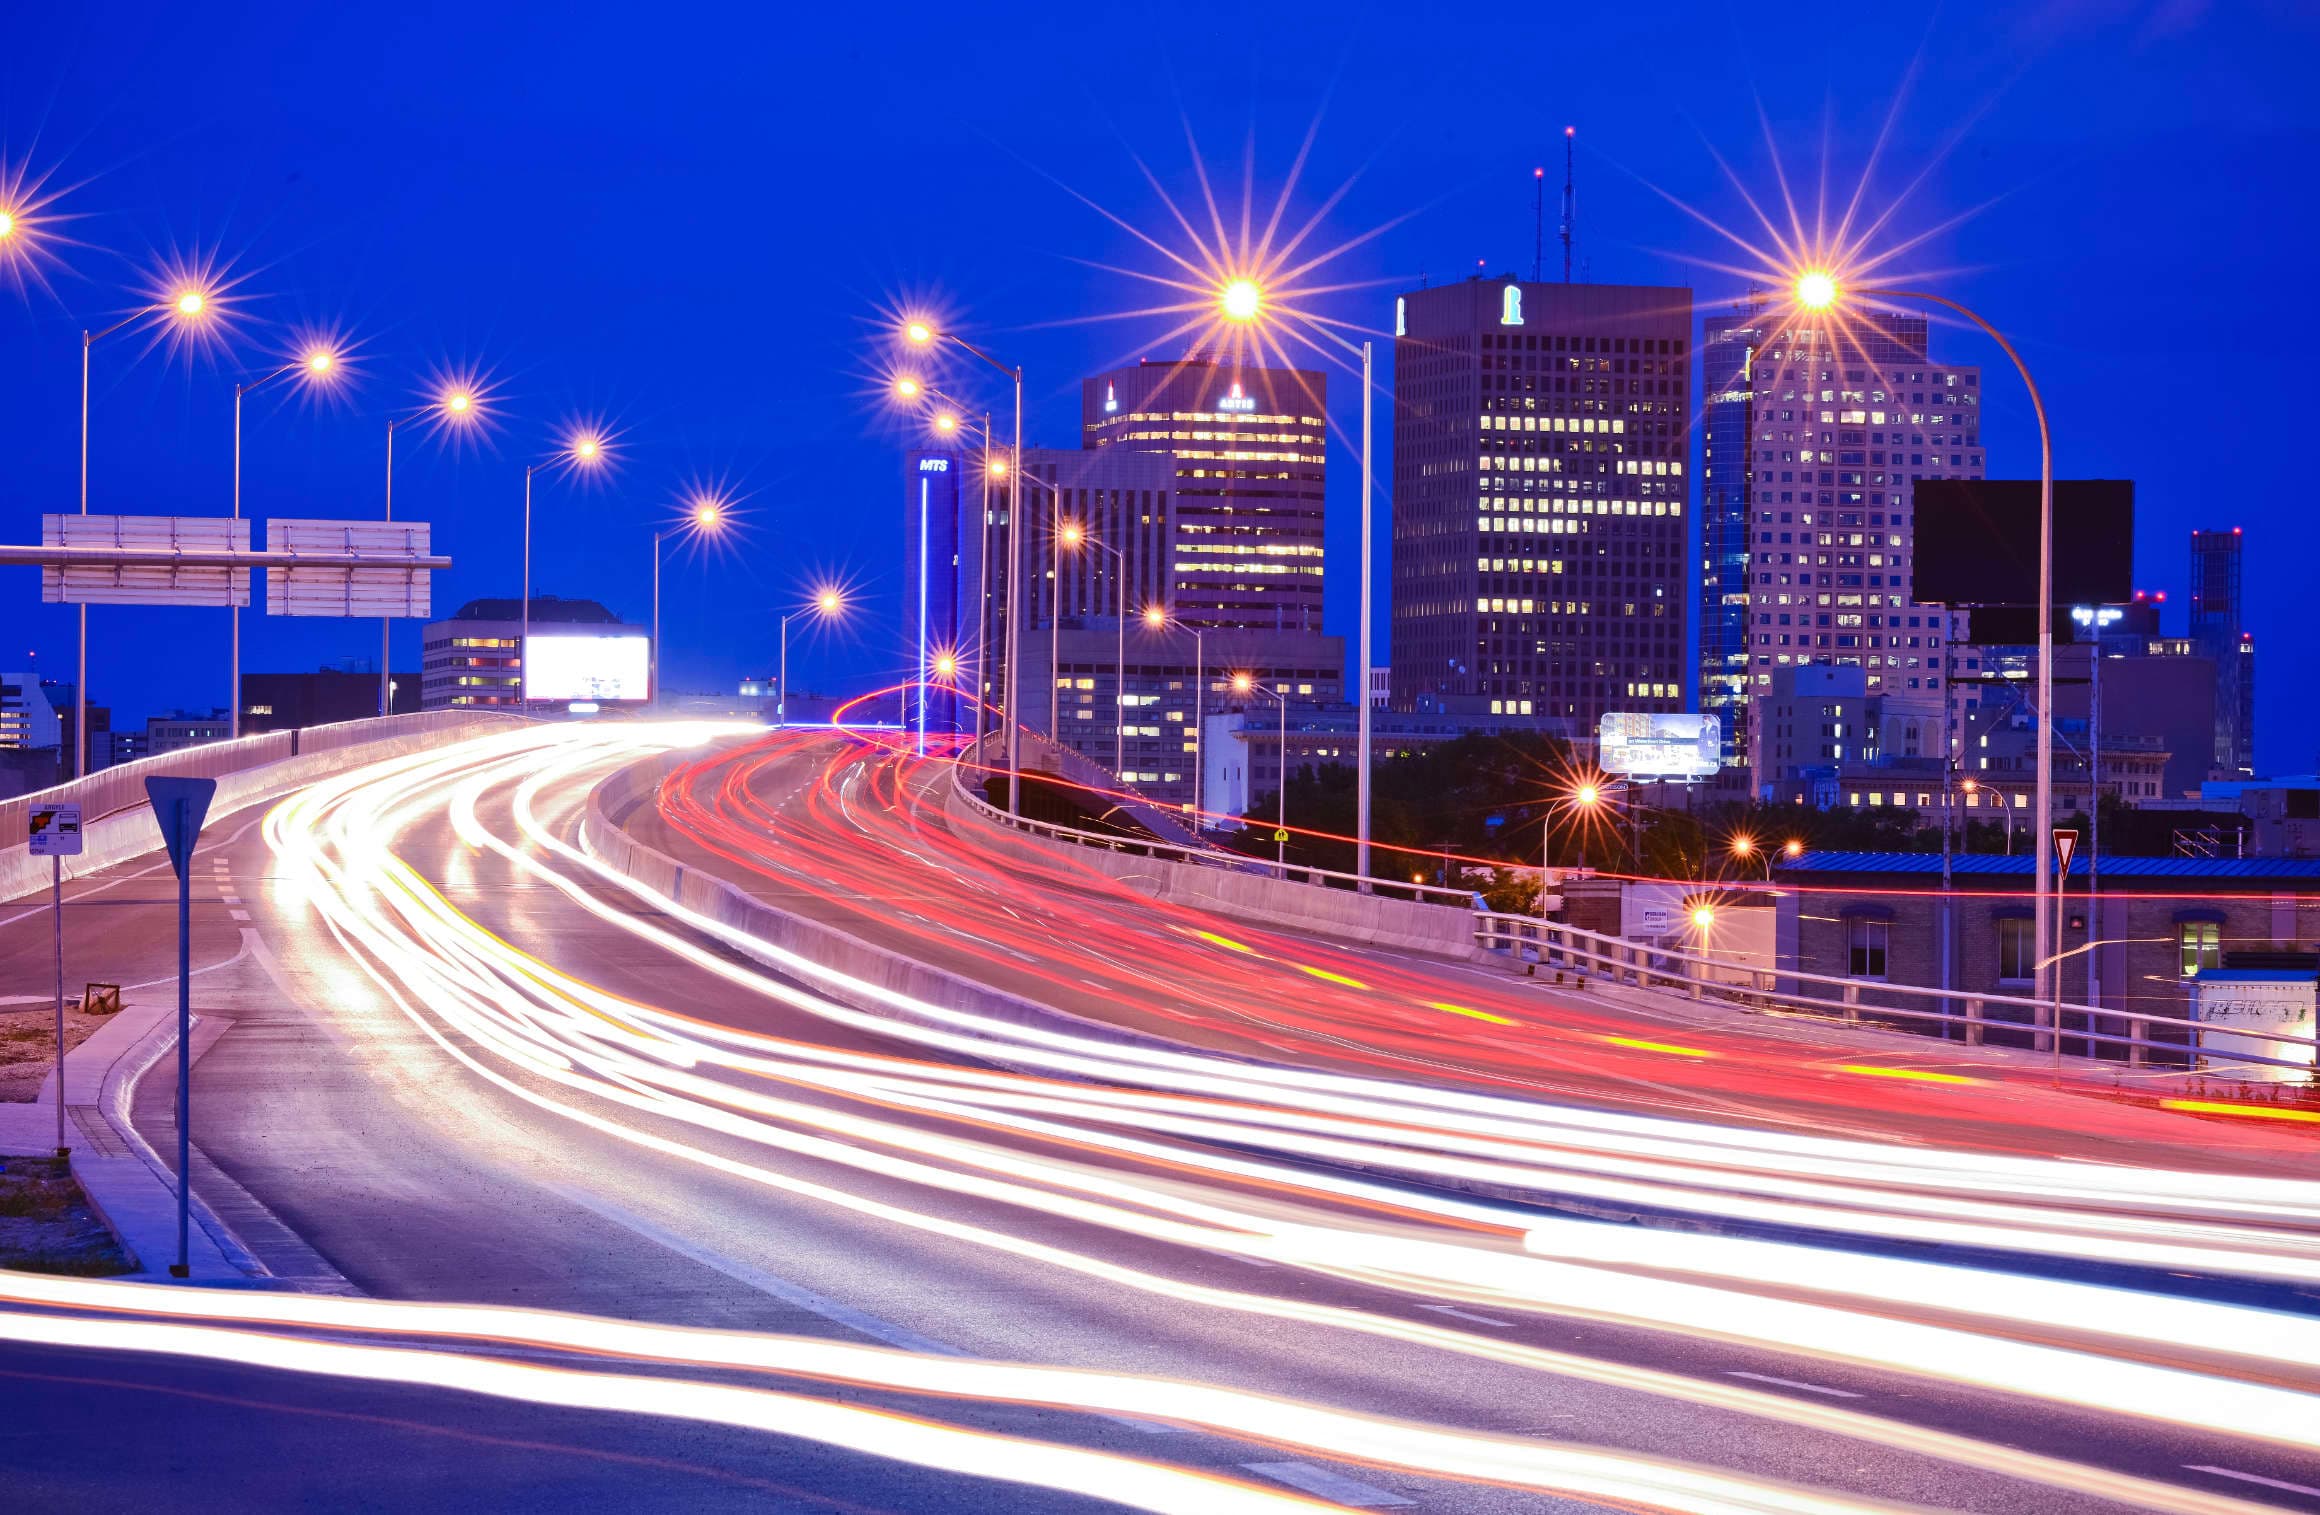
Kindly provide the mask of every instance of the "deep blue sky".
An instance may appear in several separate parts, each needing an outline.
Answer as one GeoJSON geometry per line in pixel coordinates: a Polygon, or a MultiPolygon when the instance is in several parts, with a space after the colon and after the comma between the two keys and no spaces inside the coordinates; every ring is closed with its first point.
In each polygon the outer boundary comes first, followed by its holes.
{"type": "MultiPolygon", "coordinates": [[[[771,664],[774,614],[820,573],[850,574],[866,592],[853,632],[799,653],[801,679],[832,686],[898,671],[897,449],[912,437],[877,405],[881,306],[922,293],[1031,372],[1032,440],[1070,446],[1081,373],[1150,352],[1163,323],[1057,324],[1151,303],[1149,287],[1074,259],[1156,270],[1161,262],[1063,186],[1179,243],[1132,154],[1189,204],[1188,119],[1214,174],[1234,188],[1251,131],[1259,197],[1270,199],[1316,115],[1323,120],[1295,215],[1358,173],[1323,236],[1392,228],[1330,267],[1378,289],[1330,298],[1331,314],[1385,327],[1393,284],[1528,264],[1532,168],[1580,128],[1580,256],[1598,281],[1690,283],[1703,306],[1735,294],[1731,248],[1657,190],[1761,241],[1714,154],[1767,197],[1775,192],[1758,99],[1791,174],[1852,185],[1905,78],[1916,75],[1868,194],[1881,207],[1931,164],[1894,226],[1935,236],[1905,262],[2014,333],[2049,397],[2061,473],[2136,479],[2138,576],[2180,615],[2191,527],[2244,525],[2262,686],[2258,760],[2273,772],[2312,768],[2320,721],[2298,687],[2320,648],[2304,587],[2312,560],[2308,285],[2320,119],[2310,81],[2320,30],[2305,6],[2077,3],[1873,7],[1833,24],[1734,6],[1483,8],[1365,4],[1209,9],[707,6],[35,6],[10,16],[0,57],[0,155],[52,174],[75,239],[45,290],[0,295],[0,538],[35,541],[41,511],[73,509],[78,329],[125,309],[155,250],[215,247],[241,281],[243,339],[233,357],[173,364],[124,335],[97,349],[92,510],[222,514],[228,507],[232,378],[266,362],[299,320],[340,322],[360,341],[364,383],[320,415],[285,395],[250,402],[246,513],[370,517],[379,508],[381,421],[435,364],[474,361],[497,374],[503,425],[485,450],[401,449],[397,512],[427,519],[460,566],[435,586],[438,610],[514,587],[521,470],[566,416],[598,411],[624,431],[622,468],[598,490],[542,489],[536,587],[648,614],[648,534],[687,478],[723,476],[749,496],[739,549],[673,570],[667,589],[670,687],[718,687],[771,664]]],[[[125,716],[224,701],[224,626],[216,612],[98,611],[91,684],[125,716]]],[[[38,606],[35,574],[11,569],[0,592],[0,666],[70,672],[71,612],[38,606]]],[[[248,617],[249,667],[280,670],[376,650],[370,626],[248,617]]],[[[2034,435],[2020,391],[1980,341],[1949,334],[1943,348],[1991,368],[1986,436],[1993,474],[2035,471],[2034,435]]],[[[1351,633],[1354,468],[1332,457],[1331,629],[1351,633]]],[[[1332,407],[1350,436],[1359,396],[1340,381],[1332,407]]]]}

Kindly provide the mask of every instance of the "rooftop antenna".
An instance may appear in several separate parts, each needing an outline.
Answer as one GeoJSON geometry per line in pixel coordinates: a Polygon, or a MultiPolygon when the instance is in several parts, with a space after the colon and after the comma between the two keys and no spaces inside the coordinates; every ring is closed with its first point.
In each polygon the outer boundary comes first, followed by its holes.
{"type": "Polygon", "coordinates": [[[1534,168],[1534,258],[1532,282],[1537,283],[1542,280],[1543,260],[1543,167],[1534,168]]]}
{"type": "Polygon", "coordinates": [[[1573,142],[1576,127],[1567,126],[1565,131],[1566,145],[1566,177],[1563,193],[1560,235],[1563,253],[1563,282],[1570,284],[1572,277],[1572,248],[1575,214],[1575,192],[1573,178],[1573,142]]]}

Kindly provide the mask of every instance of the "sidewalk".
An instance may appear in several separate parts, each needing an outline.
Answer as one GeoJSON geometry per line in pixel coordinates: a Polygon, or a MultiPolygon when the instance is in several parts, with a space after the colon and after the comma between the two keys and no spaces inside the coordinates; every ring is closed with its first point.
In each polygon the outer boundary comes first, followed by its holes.
{"type": "MultiPolygon", "coordinates": [[[[175,1007],[167,995],[132,1002],[66,1056],[64,1071],[66,1142],[72,1148],[71,1169],[93,1208],[116,1235],[137,1270],[126,1281],[173,1282],[167,1269],[177,1255],[174,1174],[133,1129],[128,1110],[140,1078],[175,1051],[175,1007]]],[[[189,1279],[197,1283],[239,1285],[264,1276],[263,1269],[196,1196],[188,1236],[189,1279]]],[[[0,1104],[0,1155],[46,1155],[55,1151],[57,1079],[52,1071],[34,1102],[0,1104]]],[[[213,1014],[193,1019],[193,1054],[196,1059],[232,1024],[213,1014]]]]}

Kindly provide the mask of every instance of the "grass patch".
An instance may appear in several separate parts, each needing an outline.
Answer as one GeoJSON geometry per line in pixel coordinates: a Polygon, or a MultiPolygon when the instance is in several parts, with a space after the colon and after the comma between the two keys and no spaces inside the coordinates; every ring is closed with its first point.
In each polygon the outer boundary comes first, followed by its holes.
{"type": "Polygon", "coordinates": [[[12,1157],[0,1160],[0,1267],[25,1271],[84,1277],[112,1276],[130,1271],[130,1263],[105,1225],[89,1207],[66,1162],[52,1157],[12,1157]]]}

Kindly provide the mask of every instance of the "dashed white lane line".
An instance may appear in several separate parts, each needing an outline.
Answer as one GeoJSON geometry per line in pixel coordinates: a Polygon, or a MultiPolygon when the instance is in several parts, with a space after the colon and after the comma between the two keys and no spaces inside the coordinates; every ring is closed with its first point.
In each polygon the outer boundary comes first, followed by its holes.
{"type": "Polygon", "coordinates": [[[1728,1371],[1727,1375],[1766,1384],[1804,1391],[1832,1397],[1851,1398],[1865,1397],[1859,1393],[1766,1374],[1735,1370],[1728,1371]]]}
{"type": "Polygon", "coordinates": [[[2213,1465],[2183,1465],[2187,1470],[2204,1473],[2291,1493],[2320,1498],[2320,1488],[2271,1478],[2213,1465]]]}
{"type": "MultiPolygon", "coordinates": [[[[894,1348],[930,1355],[969,1356],[965,1349],[939,1342],[822,1295],[772,1273],[691,1242],[647,1220],[576,1187],[553,1183],[543,1186],[577,1206],[736,1281],[894,1348]]],[[[1183,1433],[1180,1426],[1122,1416],[1102,1417],[1145,1434],[1166,1435],[1183,1433]]]]}
{"type": "Polygon", "coordinates": [[[1423,1304],[1421,1308],[1442,1314],[1495,1327],[1512,1329],[1515,1323],[1469,1311],[1457,1306],[1446,1304],[1423,1304]]]}
{"type": "Polygon", "coordinates": [[[233,920],[246,922],[252,919],[250,912],[242,909],[231,909],[228,914],[233,920]]]}
{"type": "Polygon", "coordinates": [[[1413,1506],[1413,1501],[1309,1463],[1298,1461],[1244,1463],[1243,1468],[1308,1493],[1353,1508],[1388,1508],[1413,1506]]]}

